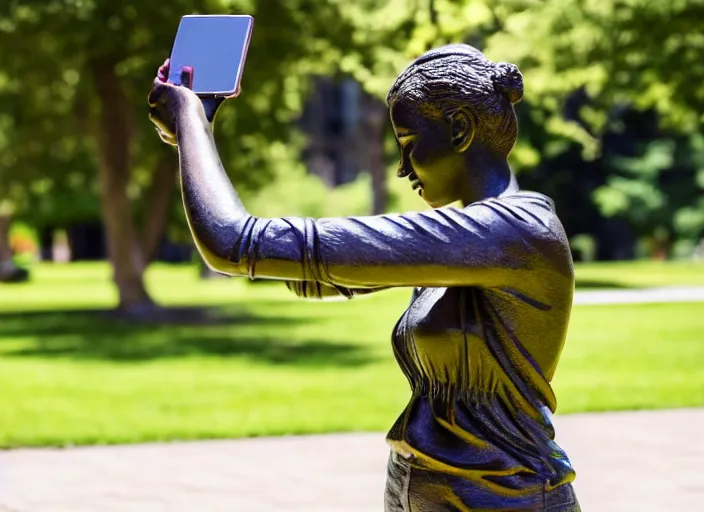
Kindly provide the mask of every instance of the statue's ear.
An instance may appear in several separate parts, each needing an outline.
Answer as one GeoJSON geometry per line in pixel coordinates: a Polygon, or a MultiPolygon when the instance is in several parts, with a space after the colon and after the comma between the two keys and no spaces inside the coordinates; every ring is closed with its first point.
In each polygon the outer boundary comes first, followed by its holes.
{"type": "Polygon", "coordinates": [[[464,109],[457,109],[450,114],[449,118],[451,130],[452,144],[456,152],[461,153],[467,150],[473,141],[476,129],[476,125],[473,114],[464,109]]]}

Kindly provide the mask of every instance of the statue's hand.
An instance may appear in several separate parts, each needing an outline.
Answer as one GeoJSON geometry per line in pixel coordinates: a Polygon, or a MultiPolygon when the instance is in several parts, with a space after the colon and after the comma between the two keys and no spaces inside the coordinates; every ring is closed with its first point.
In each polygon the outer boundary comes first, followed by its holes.
{"type": "Polygon", "coordinates": [[[172,145],[177,145],[176,135],[179,123],[186,115],[193,115],[203,111],[203,105],[195,93],[186,87],[168,83],[167,79],[169,72],[169,61],[167,60],[159,69],[148,98],[149,108],[149,117],[163,141],[172,145]]]}

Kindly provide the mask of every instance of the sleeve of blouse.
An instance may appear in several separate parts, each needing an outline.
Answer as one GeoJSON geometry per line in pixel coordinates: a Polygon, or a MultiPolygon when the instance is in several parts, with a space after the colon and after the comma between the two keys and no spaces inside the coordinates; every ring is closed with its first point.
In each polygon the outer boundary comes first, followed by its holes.
{"type": "Polygon", "coordinates": [[[325,284],[313,281],[286,281],[286,285],[288,289],[300,298],[308,299],[327,300],[344,300],[363,295],[367,295],[385,289],[385,287],[377,288],[355,288],[355,289],[325,284]]]}
{"type": "Polygon", "coordinates": [[[462,208],[449,207],[420,212],[373,216],[320,219],[296,218],[267,219],[245,216],[238,221],[236,240],[229,255],[228,273],[250,277],[312,282],[335,288],[362,289],[385,287],[446,286],[474,285],[499,286],[519,281],[526,270],[534,269],[540,260],[534,241],[548,232],[549,219],[535,212],[491,199],[462,208]]]}

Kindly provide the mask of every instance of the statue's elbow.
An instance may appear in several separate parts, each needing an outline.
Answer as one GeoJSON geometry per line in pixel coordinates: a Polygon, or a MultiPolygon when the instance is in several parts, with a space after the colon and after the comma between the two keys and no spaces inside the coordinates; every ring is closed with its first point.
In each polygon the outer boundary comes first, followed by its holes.
{"type": "Polygon", "coordinates": [[[223,247],[208,240],[203,240],[196,236],[194,239],[196,247],[204,262],[212,271],[233,276],[240,275],[236,264],[229,260],[229,251],[223,247]]]}
{"type": "Polygon", "coordinates": [[[212,271],[230,275],[243,275],[247,269],[242,270],[240,264],[237,260],[240,255],[236,254],[235,247],[238,239],[242,237],[242,230],[247,217],[239,217],[230,211],[206,211],[200,208],[191,207],[186,209],[189,226],[194,243],[204,262],[212,271]]]}

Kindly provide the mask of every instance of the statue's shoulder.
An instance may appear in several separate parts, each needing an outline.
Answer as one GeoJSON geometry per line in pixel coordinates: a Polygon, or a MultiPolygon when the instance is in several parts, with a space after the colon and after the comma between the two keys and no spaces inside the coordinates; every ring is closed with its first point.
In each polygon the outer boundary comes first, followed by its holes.
{"type": "Polygon", "coordinates": [[[500,196],[495,200],[504,201],[508,204],[530,206],[555,212],[555,203],[550,197],[538,192],[525,190],[521,190],[500,196]]]}
{"type": "Polygon", "coordinates": [[[497,214],[502,211],[510,213],[518,220],[526,222],[534,221],[544,224],[550,222],[552,218],[556,218],[556,214],[555,205],[552,199],[545,195],[537,192],[529,191],[517,191],[486,199],[473,204],[476,205],[484,205],[497,210],[497,214]]]}
{"type": "Polygon", "coordinates": [[[499,198],[517,220],[516,227],[522,238],[529,241],[533,245],[540,248],[541,253],[548,256],[550,261],[564,270],[565,275],[572,275],[573,264],[569,242],[565,229],[558,216],[552,199],[541,193],[529,191],[519,191],[499,198]]]}
{"type": "Polygon", "coordinates": [[[557,215],[553,200],[544,194],[531,191],[516,191],[502,196],[485,200],[485,204],[494,206],[497,214],[515,227],[515,232],[524,239],[539,239],[545,241],[550,241],[562,246],[567,245],[567,238],[562,224],[557,215]]]}

